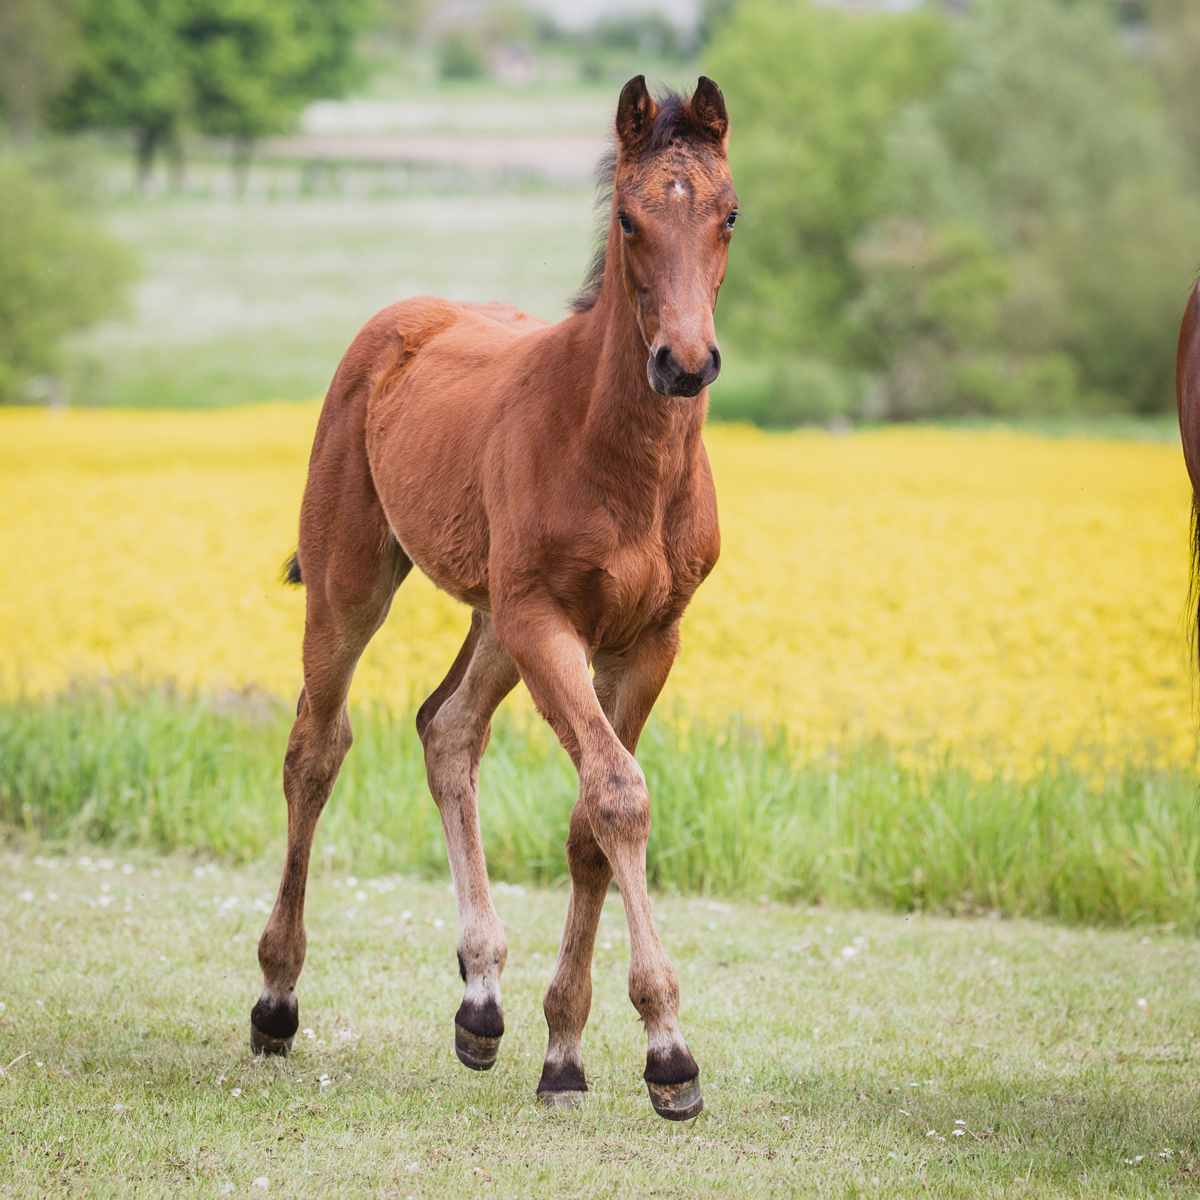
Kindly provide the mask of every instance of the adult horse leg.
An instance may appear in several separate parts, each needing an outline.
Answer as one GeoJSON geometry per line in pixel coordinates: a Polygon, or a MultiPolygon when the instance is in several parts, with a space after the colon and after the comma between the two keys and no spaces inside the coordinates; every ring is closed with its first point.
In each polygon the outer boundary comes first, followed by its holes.
{"type": "Polygon", "coordinates": [[[308,869],[315,828],[353,738],[345,702],[354,670],[362,651],[386,617],[395,591],[412,566],[383,525],[382,530],[344,528],[332,549],[301,540],[301,557],[308,596],[303,656],[305,681],[284,762],[283,782],[288,809],[288,829],[285,862],[278,895],[258,946],[264,980],[262,992],[251,1013],[251,1047],[255,1054],[286,1055],[299,1023],[296,985],[307,951],[303,916],[308,869]]]}
{"type": "Polygon", "coordinates": [[[429,786],[440,811],[455,891],[460,927],[457,958],[466,993],[455,1018],[455,1048],[461,1063],[474,1070],[488,1070],[494,1065],[504,1028],[499,980],[508,954],[503,927],[493,905],[481,837],[477,801],[479,764],[490,735],[490,720],[497,706],[519,681],[517,669],[496,638],[490,615],[476,610],[466,641],[446,678],[419,710],[416,724],[424,746],[429,786]]]}
{"type": "MultiPolygon", "coordinates": [[[[580,805],[590,825],[595,845],[611,866],[623,897],[630,936],[629,994],[646,1027],[649,1042],[645,1078],[655,1111],[667,1119],[682,1120],[698,1115],[703,1106],[698,1078],[699,1069],[687,1047],[678,1024],[679,990],[677,976],[654,927],[646,881],[645,852],[650,826],[650,806],[644,775],[607,716],[588,672],[586,647],[550,603],[533,612],[504,613],[499,632],[539,707],[577,764],[580,778],[580,805]]],[[[634,741],[667,674],[677,645],[677,631],[671,627],[644,636],[621,660],[600,658],[598,687],[618,721],[634,741]]],[[[578,1023],[583,988],[577,987],[573,1018],[578,1023]]],[[[580,911],[580,926],[594,914],[580,911]]]]}

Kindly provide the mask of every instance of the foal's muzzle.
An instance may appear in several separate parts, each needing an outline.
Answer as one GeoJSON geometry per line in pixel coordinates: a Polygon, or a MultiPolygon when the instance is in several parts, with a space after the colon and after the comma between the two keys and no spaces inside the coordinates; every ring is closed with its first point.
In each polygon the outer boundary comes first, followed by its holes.
{"type": "Polygon", "coordinates": [[[698,371],[688,371],[678,362],[669,346],[662,346],[652,354],[647,364],[647,375],[651,387],[662,395],[676,397],[694,397],[717,378],[721,364],[720,352],[716,346],[710,347],[708,357],[702,369],[698,371]]]}

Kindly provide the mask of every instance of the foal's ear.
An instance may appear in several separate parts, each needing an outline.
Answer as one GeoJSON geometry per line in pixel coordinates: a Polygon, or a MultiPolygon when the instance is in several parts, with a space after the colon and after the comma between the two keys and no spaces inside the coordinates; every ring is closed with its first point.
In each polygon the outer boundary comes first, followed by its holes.
{"type": "Polygon", "coordinates": [[[719,143],[724,149],[728,143],[729,121],[723,96],[718,86],[709,77],[701,76],[694,94],[686,105],[692,126],[712,140],[719,143]]]}
{"type": "Polygon", "coordinates": [[[636,149],[651,131],[658,109],[646,86],[645,76],[639,75],[628,82],[622,90],[618,104],[615,125],[620,150],[626,152],[636,149]]]}

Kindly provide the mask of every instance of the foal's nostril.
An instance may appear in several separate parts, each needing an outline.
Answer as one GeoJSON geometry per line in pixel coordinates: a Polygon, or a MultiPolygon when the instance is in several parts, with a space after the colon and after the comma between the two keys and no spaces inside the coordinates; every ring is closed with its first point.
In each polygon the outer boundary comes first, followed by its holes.
{"type": "Polygon", "coordinates": [[[702,367],[689,371],[675,356],[670,346],[662,346],[655,352],[651,361],[652,385],[665,395],[693,396],[715,379],[720,369],[720,354],[716,347],[711,347],[702,367]]]}

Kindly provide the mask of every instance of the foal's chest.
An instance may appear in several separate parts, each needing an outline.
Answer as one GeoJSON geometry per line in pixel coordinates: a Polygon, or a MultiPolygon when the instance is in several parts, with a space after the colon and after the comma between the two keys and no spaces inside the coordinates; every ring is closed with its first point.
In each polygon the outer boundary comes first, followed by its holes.
{"type": "Polygon", "coordinates": [[[664,536],[657,534],[616,546],[607,557],[603,571],[597,574],[597,641],[600,646],[615,647],[627,644],[647,627],[663,625],[679,617],[702,577],[698,572],[688,570],[671,551],[664,536]]]}

